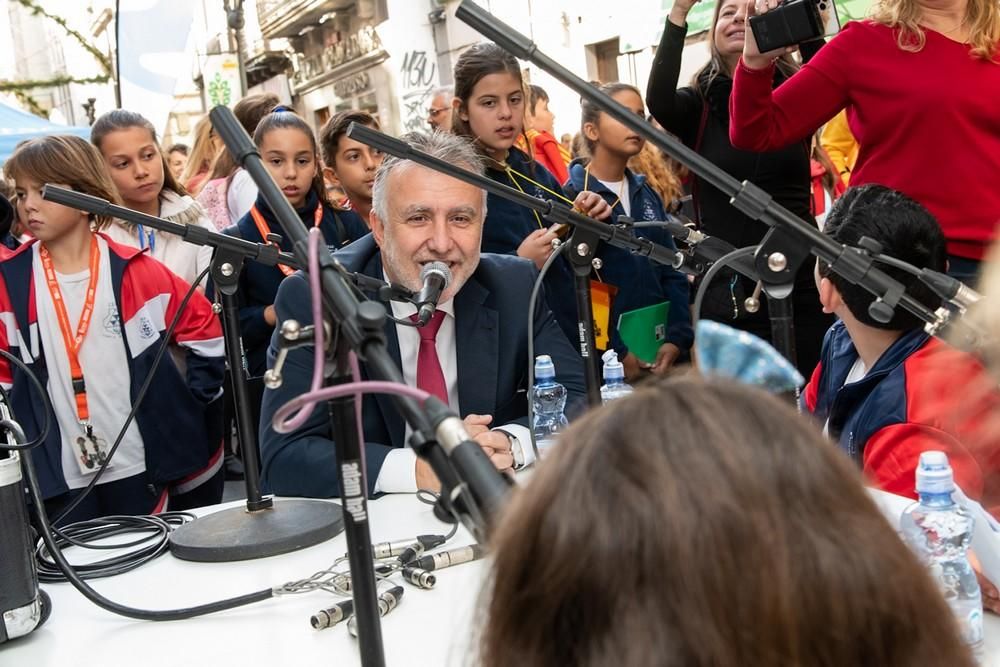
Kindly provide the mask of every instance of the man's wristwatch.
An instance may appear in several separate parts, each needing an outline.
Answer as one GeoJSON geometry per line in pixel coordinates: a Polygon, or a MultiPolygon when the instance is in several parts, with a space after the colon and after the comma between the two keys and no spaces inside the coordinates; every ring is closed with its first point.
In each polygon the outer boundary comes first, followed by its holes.
{"type": "Polygon", "coordinates": [[[511,447],[511,451],[514,462],[514,470],[520,470],[525,467],[525,460],[522,446],[518,437],[507,431],[502,429],[494,429],[503,433],[508,437],[511,447]]]}

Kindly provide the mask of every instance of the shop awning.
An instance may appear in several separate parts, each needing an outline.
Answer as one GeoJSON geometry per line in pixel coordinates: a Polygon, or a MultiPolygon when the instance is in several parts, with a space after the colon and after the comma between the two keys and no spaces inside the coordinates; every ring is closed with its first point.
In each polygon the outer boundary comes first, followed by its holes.
{"type": "Polygon", "coordinates": [[[0,166],[13,153],[17,145],[22,141],[42,136],[62,134],[70,134],[89,140],[91,128],[60,125],[26,112],[20,110],[0,102],[0,166]]]}

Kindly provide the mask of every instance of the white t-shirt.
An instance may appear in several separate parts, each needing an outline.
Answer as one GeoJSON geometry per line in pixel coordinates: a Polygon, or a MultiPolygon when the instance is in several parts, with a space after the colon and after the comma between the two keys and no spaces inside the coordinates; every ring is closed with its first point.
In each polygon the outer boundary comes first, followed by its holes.
{"type": "MultiPolygon", "coordinates": [[[[88,408],[95,436],[106,441],[109,450],[131,409],[130,376],[125,348],[122,339],[122,323],[114,297],[107,243],[98,237],[101,254],[98,284],[90,326],[79,351],[79,360],[86,384],[88,408]]],[[[39,255],[39,243],[33,246],[33,278],[37,302],[39,330],[49,375],[47,387],[62,440],[62,464],[64,477],[70,489],[81,488],[88,484],[93,473],[81,474],[76,439],[85,433],[77,414],[68,357],[39,255]]],[[[127,478],[145,471],[144,443],[134,419],[99,484],[127,478]]],[[[89,269],[69,275],[56,274],[74,335],[85,299],[90,276],[89,269]]]]}
{"type": "Polygon", "coordinates": [[[627,183],[625,179],[613,182],[597,179],[601,183],[610,191],[620,198],[620,202],[627,216],[631,216],[631,208],[630,195],[627,183]]]}
{"type": "Polygon", "coordinates": [[[227,205],[231,224],[235,224],[248,213],[256,201],[258,189],[248,172],[240,168],[233,176],[227,191],[227,205]]]}
{"type": "MultiPolygon", "coordinates": [[[[138,226],[116,220],[102,232],[117,243],[142,249],[149,247],[151,256],[189,284],[210,264],[213,250],[208,246],[201,246],[187,242],[180,236],[143,227],[141,238],[138,226]]],[[[182,197],[170,191],[164,191],[161,197],[160,217],[181,224],[190,224],[216,232],[214,224],[195,201],[187,196],[182,197]]],[[[200,283],[203,289],[208,276],[200,283]]]]}
{"type": "MultiPolygon", "coordinates": [[[[859,356],[854,363],[845,379],[844,386],[857,382],[864,378],[867,373],[867,368],[860,356],[859,356]]],[[[829,419],[827,419],[824,425],[823,434],[829,438],[829,419]]]]}

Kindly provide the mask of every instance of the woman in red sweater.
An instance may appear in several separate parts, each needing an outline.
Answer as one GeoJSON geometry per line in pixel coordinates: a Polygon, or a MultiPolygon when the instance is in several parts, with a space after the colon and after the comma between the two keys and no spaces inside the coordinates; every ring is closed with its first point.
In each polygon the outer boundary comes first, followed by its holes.
{"type": "MultiPolygon", "coordinates": [[[[850,23],[792,78],[772,93],[773,59],[782,52],[760,53],[751,31],[747,30],[743,57],[735,74],[730,106],[730,138],[735,147],[758,151],[773,150],[804,138],[846,106],[849,124],[861,147],[850,184],[879,183],[901,191],[925,205],[937,218],[945,232],[951,275],[969,282],[974,279],[986,249],[995,238],[1000,215],[1000,122],[995,103],[1000,86],[1000,5],[994,0],[882,0],[870,21],[850,23]]],[[[748,16],[775,8],[779,0],[747,0],[748,16]]]]}

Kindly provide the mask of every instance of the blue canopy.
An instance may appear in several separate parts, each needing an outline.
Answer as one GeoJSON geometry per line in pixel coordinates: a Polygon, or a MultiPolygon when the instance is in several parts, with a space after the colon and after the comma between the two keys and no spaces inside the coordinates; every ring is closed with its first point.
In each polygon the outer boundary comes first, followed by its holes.
{"type": "Polygon", "coordinates": [[[61,134],[70,134],[89,140],[90,136],[90,128],[59,125],[29,113],[24,112],[0,102],[0,166],[12,154],[18,144],[24,140],[42,136],[61,134]]]}

